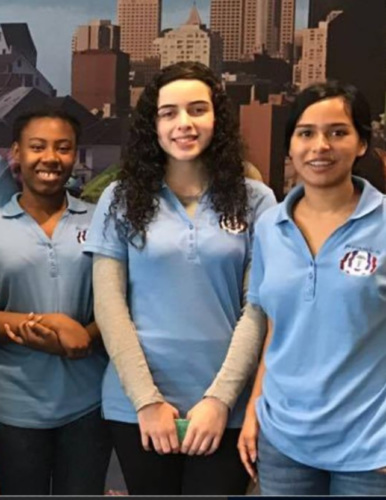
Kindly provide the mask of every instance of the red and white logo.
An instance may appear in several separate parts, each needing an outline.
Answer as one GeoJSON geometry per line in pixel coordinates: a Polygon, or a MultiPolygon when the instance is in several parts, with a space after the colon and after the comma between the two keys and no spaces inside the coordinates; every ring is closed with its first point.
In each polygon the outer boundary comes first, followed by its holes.
{"type": "Polygon", "coordinates": [[[368,276],[372,274],[376,271],[378,262],[377,261],[377,257],[368,251],[364,250],[354,250],[345,254],[343,258],[340,262],[340,269],[345,273],[349,275],[356,276],[368,276]]]}

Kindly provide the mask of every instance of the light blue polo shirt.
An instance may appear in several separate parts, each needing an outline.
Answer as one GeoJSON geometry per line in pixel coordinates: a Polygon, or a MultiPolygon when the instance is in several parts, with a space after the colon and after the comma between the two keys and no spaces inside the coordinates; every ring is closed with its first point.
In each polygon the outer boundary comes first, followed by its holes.
{"type": "MultiPolygon", "coordinates": [[[[68,207],[58,224],[50,240],[34,219],[20,208],[17,193],[0,211],[0,307],[1,311],[47,313],[61,312],[87,326],[93,319],[93,304],[91,284],[92,259],[81,251],[92,216],[92,206],[67,195],[68,207]]],[[[107,361],[102,352],[96,352],[85,359],[71,360],[38,351],[12,343],[0,345],[0,422],[15,426],[29,428],[52,428],[66,424],[100,406],[102,377],[107,361]]]]}
{"type": "Polygon", "coordinates": [[[295,188],[283,203],[266,212],[257,223],[248,301],[261,305],[273,322],[274,330],[271,344],[266,355],[266,373],[263,385],[263,394],[257,401],[257,411],[262,431],[271,443],[284,454],[302,463],[319,468],[338,471],[360,471],[371,470],[386,466],[386,197],[362,179],[354,178],[354,182],[362,191],[359,203],[347,222],[332,234],[314,258],[292,217],[292,206],[303,194],[302,186],[295,188]]]}
{"type": "MultiPolygon", "coordinates": [[[[247,180],[250,206],[248,229],[237,234],[230,232],[220,225],[219,216],[211,209],[208,194],[202,197],[193,220],[189,218],[179,200],[165,184],[159,195],[159,211],[149,226],[146,247],[141,251],[118,238],[114,222],[110,219],[106,229],[104,223],[115,184],[109,186],[103,194],[96,209],[85,250],[127,262],[128,276],[128,306],[155,383],[168,402],[177,407],[182,417],[200,400],[218,372],[226,355],[234,328],[241,312],[243,279],[245,270],[250,258],[253,224],[264,210],[275,203],[272,191],[260,182],[247,180]]],[[[105,418],[129,423],[137,421],[135,409],[121,387],[115,368],[110,361],[103,383],[103,410],[105,418]]],[[[248,390],[244,390],[228,422],[231,427],[239,427],[242,422],[243,413],[248,397],[248,390]]]]}
{"type": "Polygon", "coordinates": [[[10,169],[7,163],[4,159],[0,157],[0,207],[4,206],[10,199],[14,193],[18,191],[16,183],[12,176],[10,169]]]}

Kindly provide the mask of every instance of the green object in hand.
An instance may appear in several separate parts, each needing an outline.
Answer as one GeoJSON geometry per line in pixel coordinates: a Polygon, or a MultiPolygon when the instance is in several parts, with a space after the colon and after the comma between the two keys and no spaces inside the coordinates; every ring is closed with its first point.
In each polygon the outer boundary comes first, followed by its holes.
{"type": "Polygon", "coordinates": [[[178,438],[180,445],[184,439],[189,423],[189,420],[187,419],[175,419],[175,420],[177,431],[178,438]]]}

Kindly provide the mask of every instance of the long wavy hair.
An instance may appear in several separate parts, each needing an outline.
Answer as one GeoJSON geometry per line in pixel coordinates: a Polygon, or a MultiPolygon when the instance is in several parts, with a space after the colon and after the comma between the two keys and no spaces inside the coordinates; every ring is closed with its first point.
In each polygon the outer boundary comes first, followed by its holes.
{"type": "Polygon", "coordinates": [[[109,210],[108,217],[113,217],[120,237],[127,239],[135,247],[143,248],[146,243],[146,233],[149,225],[159,210],[159,195],[165,175],[166,155],[158,143],[157,126],[157,105],[160,88],[176,80],[200,80],[210,87],[215,119],[214,134],[210,144],[201,155],[209,180],[209,194],[213,210],[221,216],[240,223],[246,223],[247,203],[247,192],[243,172],[242,145],[238,127],[230,101],[220,81],[208,67],[198,62],[181,62],[167,67],[157,74],[143,92],[137,104],[129,129],[129,138],[127,150],[109,210]]]}

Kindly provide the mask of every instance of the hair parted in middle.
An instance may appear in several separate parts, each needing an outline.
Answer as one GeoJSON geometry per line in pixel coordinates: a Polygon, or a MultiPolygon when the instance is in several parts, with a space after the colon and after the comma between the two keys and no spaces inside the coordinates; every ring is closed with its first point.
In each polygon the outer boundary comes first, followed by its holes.
{"type": "Polygon", "coordinates": [[[127,153],[124,159],[118,182],[114,190],[108,216],[114,219],[118,233],[136,247],[143,247],[146,243],[146,232],[149,224],[154,218],[159,208],[159,194],[165,176],[166,154],[158,143],[157,126],[157,109],[159,90],[164,86],[176,80],[198,80],[204,83],[210,88],[215,120],[213,139],[201,156],[209,181],[209,194],[213,209],[221,216],[238,220],[241,224],[246,222],[247,204],[247,192],[243,172],[242,144],[239,131],[230,100],[222,86],[221,82],[207,66],[197,62],[181,62],[166,67],[158,73],[144,90],[138,101],[130,126],[127,153]]]}

